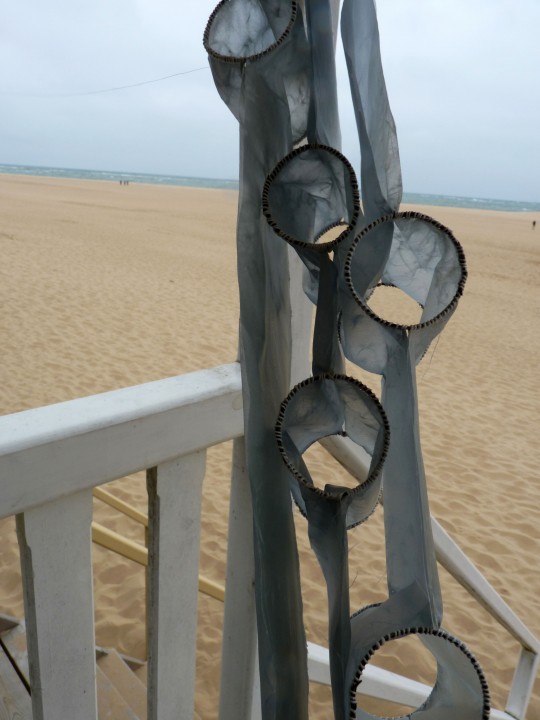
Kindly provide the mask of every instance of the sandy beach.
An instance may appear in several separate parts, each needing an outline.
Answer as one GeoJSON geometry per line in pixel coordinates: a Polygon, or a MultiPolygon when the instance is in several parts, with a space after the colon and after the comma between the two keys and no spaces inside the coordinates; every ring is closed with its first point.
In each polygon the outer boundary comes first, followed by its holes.
{"type": "MultiPolygon", "coordinates": [[[[229,191],[0,175],[0,280],[2,360],[0,375],[0,415],[228,363],[236,358],[238,315],[235,245],[236,193],[229,191]]],[[[540,638],[540,481],[537,462],[540,395],[538,378],[540,297],[540,227],[531,230],[534,215],[436,207],[415,207],[450,227],[464,247],[470,272],[465,294],[454,317],[417,369],[422,440],[432,513],[533,633],[540,638]]],[[[144,570],[139,566],[94,545],[96,642],[139,657],[144,653],[144,570]]],[[[520,645],[441,567],[445,615],[443,626],[467,645],[484,668],[495,707],[504,708],[520,645]]],[[[209,450],[203,500],[201,572],[214,581],[224,582],[231,445],[209,450]]],[[[351,610],[386,598],[382,512],[378,510],[368,523],[350,532],[351,610]]],[[[199,614],[197,719],[217,718],[222,604],[200,594],[199,614]]],[[[304,520],[297,516],[307,638],[327,646],[325,583],[309,546],[304,520]]],[[[18,553],[13,518],[0,521],[0,612],[23,616],[18,553]]],[[[435,676],[432,659],[412,640],[389,643],[377,657],[377,664],[427,682],[435,676]]],[[[140,474],[113,482],[105,488],[146,511],[146,479],[140,474]]],[[[142,543],[141,528],[95,500],[95,520],[142,543]]],[[[312,685],[311,718],[330,718],[330,690],[312,685]]],[[[322,476],[335,465],[321,449],[313,453],[314,471],[322,476]]],[[[537,680],[527,719],[540,719],[540,684],[537,680]]],[[[377,389],[377,380],[350,366],[352,374],[377,389]]],[[[364,704],[366,708],[390,714],[389,706],[364,704]]]]}

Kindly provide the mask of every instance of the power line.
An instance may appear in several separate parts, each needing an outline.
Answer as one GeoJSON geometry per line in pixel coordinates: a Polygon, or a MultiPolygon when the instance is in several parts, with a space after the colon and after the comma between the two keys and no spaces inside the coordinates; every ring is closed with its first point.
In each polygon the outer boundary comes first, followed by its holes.
{"type": "Polygon", "coordinates": [[[130,84],[89,91],[70,93],[39,93],[35,94],[12,92],[4,92],[0,91],[0,95],[8,96],[27,97],[54,98],[59,98],[80,97],[107,93],[155,83],[163,81],[172,78],[197,72],[203,70],[208,69],[208,65],[188,70],[153,79],[130,84]]]}

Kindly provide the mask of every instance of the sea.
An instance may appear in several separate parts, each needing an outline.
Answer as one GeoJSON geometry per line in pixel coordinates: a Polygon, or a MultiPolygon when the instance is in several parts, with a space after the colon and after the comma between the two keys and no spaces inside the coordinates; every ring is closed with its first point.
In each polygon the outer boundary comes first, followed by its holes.
{"type": "MultiPolygon", "coordinates": [[[[118,171],[73,169],[23,165],[0,164],[0,173],[39,176],[118,182],[123,181],[148,184],[232,190],[238,190],[238,180],[230,179],[219,179],[143,173],[134,173],[118,171]]],[[[421,193],[403,192],[403,202],[411,204],[479,209],[513,212],[540,212],[540,202],[520,201],[421,193]]]]}

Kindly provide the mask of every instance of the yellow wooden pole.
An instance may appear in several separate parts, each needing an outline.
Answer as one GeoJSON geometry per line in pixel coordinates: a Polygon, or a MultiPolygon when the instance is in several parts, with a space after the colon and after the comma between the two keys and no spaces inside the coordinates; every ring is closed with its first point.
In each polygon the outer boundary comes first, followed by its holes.
{"type": "MultiPolygon", "coordinates": [[[[135,562],[146,567],[148,564],[148,552],[147,548],[124,537],[118,533],[107,528],[93,521],[92,526],[92,539],[95,543],[135,562]]],[[[224,601],[225,593],[225,588],[217,583],[199,575],[199,591],[222,602],[224,601]]]]}

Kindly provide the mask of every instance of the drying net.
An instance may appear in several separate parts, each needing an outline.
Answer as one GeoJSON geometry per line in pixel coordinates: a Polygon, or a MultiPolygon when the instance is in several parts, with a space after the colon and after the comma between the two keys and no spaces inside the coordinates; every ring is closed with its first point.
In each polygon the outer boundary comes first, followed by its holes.
{"type": "Polygon", "coordinates": [[[419,437],[416,366],[454,312],[466,279],[464,252],[450,230],[424,214],[399,211],[402,187],[397,137],[383,78],[374,0],[343,0],[341,28],[361,151],[361,199],[354,169],[341,153],[335,72],[335,52],[340,0],[306,0],[301,6],[292,0],[223,0],[212,13],[203,37],[218,92],[240,124],[240,186],[237,233],[240,304],[240,357],[243,383],[247,468],[251,483],[262,717],[266,720],[303,720],[308,718],[308,674],[297,551],[290,495],[307,521],[310,541],[326,579],[329,617],[329,647],[334,717],[367,720],[375,717],[357,706],[357,690],[370,657],[387,641],[415,634],[437,660],[437,678],[429,699],[407,717],[425,720],[487,720],[490,711],[487,685],[479,665],[465,646],[442,629],[442,605],[419,437]],[[375,512],[382,494],[389,597],[384,602],[350,613],[347,532],[375,512]],[[303,457],[306,450],[318,440],[335,435],[344,437],[371,458],[367,479],[352,488],[328,483],[318,488],[303,457]],[[292,330],[288,249],[292,247],[304,265],[303,289],[316,307],[311,375],[291,389],[292,330]],[[398,288],[423,308],[418,323],[404,326],[381,318],[370,304],[373,291],[382,284],[398,288]],[[358,381],[345,374],[344,358],[382,377],[381,400],[358,381]]]}

